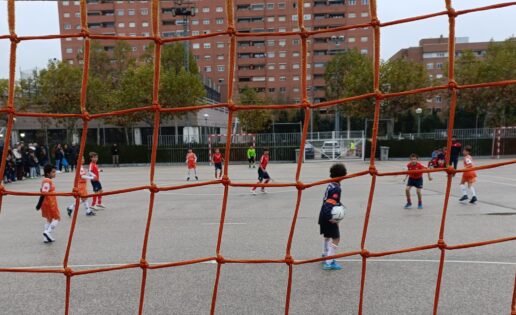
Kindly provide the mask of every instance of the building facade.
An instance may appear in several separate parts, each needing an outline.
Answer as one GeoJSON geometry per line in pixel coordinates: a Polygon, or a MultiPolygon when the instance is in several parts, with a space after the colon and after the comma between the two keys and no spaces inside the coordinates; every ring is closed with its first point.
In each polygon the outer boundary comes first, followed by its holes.
{"type": "MultiPolygon", "coordinates": [[[[301,41],[299,36],[269,36],[265,37],[252,36],[237,38],[237,57],[235,73],[235,87],[239,90],[245,87],[253,88],[272,102],[280,101],[299,102],[301,97],[300,85],[301,67],[301,41]]],[[[199,35],[225,31],[227,27],[227,14],[224,0],[202,1],[160,1],[160,32],[162,37],[167,38],[183,36],[186,30],[188,35],[199,35]],[[185,17],[177,15],[177,8],[185,8],[193,11],[194,15],[185,17]]],[[[313,102],[325,101],[324,65],[336,54],[349,49],[356,49],[365,54],[373,54],[373,28],[364,28],[339,32],[319,34],[310,38],[308,50],[309,54],[307,64],[308,95],[313,102]]],[[[151,1],[88,0],[88,24],[91,33],[109,35],[138,36],[151,36],[151,1]]],[[[239,32],[246,33],[298,31],[297,10],[297,2],[284,0],[237,0],[234,6],[236,27],[239,32]]],[[[369,0],[313,0],[304,2],[304,17],[307,30],[318,30],[353,24],[369,23],[369,0]]],[[[188,48],[195,58],[204,80],[221,92],[221,102],[226,100],[229,60],[229,36],[217,36],[203,39],[189,41],[188,48]]],[[[62,34],[77,33],[80,29],[80,10],[79,1],[59,1],[60,30],[62,34]]],[[[77,57],[82,51],[83,44],[81,38],[66,38],[61,40],[62,59],[72,63],[80,63],[77,57]]],[[[135,57],[142,54],[151,41],[128,41],[135,57]]],[[[106,51],[114,50],[114,41],[105,40],[100,42],[106,51]]]]}
{"type": "MultiPolygon", "coordinates": [[[[419,40],[419,46],[402,49],[392,56],[390,59],[394,59],[405,58],[424,65],[427,70],[431,80],[446,80],[447,73],[444,73],[448,59],[448,38],[441,36],[438,38],[428,38],[419,40]]],[[[471,51],[479,58],[483,58],[485,55],[490,42],[469,42],[469,37],[457,37],[455,49],[456,51],[456,57],[460,56],[464,51],[471,51]]],[[[432,97],[427,99],[427,107],[435,110],[440,111],[446,106],[443,103],[444,99],[440,93],[436,93],[432,97]]]]}

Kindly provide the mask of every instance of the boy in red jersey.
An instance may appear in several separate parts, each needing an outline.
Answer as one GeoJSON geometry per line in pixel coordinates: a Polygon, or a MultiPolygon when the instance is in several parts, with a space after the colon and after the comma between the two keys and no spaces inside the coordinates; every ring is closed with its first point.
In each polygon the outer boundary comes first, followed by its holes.
{"type": "MultiPolygon", "coordinates": [[[[474,204],[477,200],[476,191],[473,186],[477,179],[477,175],[475,171],[467,171],[463,173],[460,186],[463,196],[458,201],[464,201],[468,199],[468,193],[466,187],[466,182],[472,194],[472,197],[469,203],[474,204]]],[[[474,168],[473,160],[471,156],[471,146],[468,145],[464,147],[463,152],[464,160],[463,158],[464,168],[474,168]]]]}
{"type": "Polygon", "coordinates": [[[212,161],[215,167],[215,178],[217,179],[222,177],[222,164],[224,160],[224,159],[218,148],[217,149],[216,147],[215,152],[212,157],[212,161]],[[218,172],[219,170],[219,174],[218,176],[218,172]]]}
{"type": "MultiPolygon", "coordinates": [[[[269,150],[265,149],[260,159],[260,164],[258,170],[258,183],[262,183],[262,181],[267,184],[270,180],[270,176],[266,170],[267,165],[269,161],[269,150]]],[[[256,190],[257,186],[256,186],[251,189],[252,194],[256,194],[256,190]]],[[[263,187],[262,186],[261,190],[264,194],[265,192],[265,188],[263,187]]]]}
{"type": "MultiPolygon", "coordinates": [[[[409,179],[407,183],[405,192],[406,192],[407,203],[403,208],[408,209],[412,207],[411,196],[410,191],[412,187],[415,187],[417,191],[418,201],[418,209],[423,209],[422,200],[422,193],[421,191],[423,187],[423,173],[415,173],[413,174],[407,174],[404,180],[403,179],[404,183],[409,177],[409,179]]],[[[410,155],[410,161],[407,165],[407,169],[410,171],[428,169],[424,166],[418,161],[418,156],[414,153],[410,155]]],[[[432,180],[430,173],[427,173],[430,181],[432,180]]]]}
{"type": "Polygon", "coordinates": [[[192,149],[188,149],[188,152],[186,156],[186,162],[188,169],[188,174],[187,181],[191,180],[190,179],[190,173],[192,169],[194,171],[195,179],[198,180],[198,177],[196,171],[197,156],[196,155],[193,151],[192,149]]]}
{"type": "Polygon", "coordinates": [[[97,164],[98,160],[98,154],[94,152],[90,152],[89,155],[90,158],[89,173],[95,177],[91,181],[94,193],[92,204],[91,208],[95,210],[104,209],[106,208],[102,203],[102,195],[100,195],[103,191],[102,186],[100,182],[100,178],[99,171],[97,164]]]}

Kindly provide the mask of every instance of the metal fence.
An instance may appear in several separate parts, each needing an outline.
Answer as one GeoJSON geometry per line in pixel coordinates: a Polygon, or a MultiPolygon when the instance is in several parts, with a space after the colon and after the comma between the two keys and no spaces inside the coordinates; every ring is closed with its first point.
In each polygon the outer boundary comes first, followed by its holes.
{"type": "MultiPolygon", "coordinates": [[[[508,138],[516,138],[516,128],[472,128],[468,129],[454,129],[453,135],[458,139],[493,139],[495,136],[497,130],[500,130],[500,136],[508,138]]],[[[398,140],[408,139],[412,140],[417,139],[431,139],[442,140],[447,139],[447,129],[437,129],[433,132],[427,133],[401,133],[393,137],[393,139],[400,139],[398,140]]]]}

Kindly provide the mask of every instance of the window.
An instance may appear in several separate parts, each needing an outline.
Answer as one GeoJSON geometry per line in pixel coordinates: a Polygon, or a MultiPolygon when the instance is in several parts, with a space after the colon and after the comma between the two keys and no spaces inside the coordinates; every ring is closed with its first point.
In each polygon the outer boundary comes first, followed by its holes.
{"type": "Polygon", "coordinates": [[[278,3],[278,9],[285,9],[286,8],[286,4],[284,3],[278,3]]]}
{"type": "Polygon", "coordinates": [[[368,5],[368,0],[362,0],[361,3],[362,1],[362,5],[368,5]]]}
{"type": "Polygon", "coordinates": [[[224,24],[224,19],[220,18],[219,18],[217,19],[216,20],[216,24],[220,24],[218,25],[223,24],[224,24]]]}
{"type": "Polygon", "coordinates": [[[68,13],[64,13],[63,17],[64,15],[64,18],[69,18],[70,16],[70,14],[68,13]]]}
{"type": "Polygon", "coordinates": [[[137,33],[129,33],[129,36],[134,37],[138,36],[135,34],[137,33]]]}
{"type": "Polygon", "coordinates": [[[299,88],[293,88],[293,92],[297,93],[298,91],[299,93],[299,88]]]}
{"type": "Polygon", "coordinates": [[[192,25],[198,25],[199,24],[199,20],[195,19],[192,19],[191,22],[192,25]]]}
{"type": "Polygon", "coordinates": [[[286,56],[286,51],[282,51],[280,52],[279,53],[279,57],[281,58],[285,58],[286,56]]]}
{"type": "Polygon", "coordinates": [[[286,92],[286,88],[284,87],[280,87],[279,89],[280,93],[285,93],[286,92]]]}
{"type": "Polygon", "coordinates": [[[286,16],[278,16],[278,21],[281,22],[285,22],[286,20],[286,16]]]}
{"type": "Polygon", "coordinates": [[[368,49],[362,49],[361,48],[360,53],[364,55],[368,54],[368,49]]]}
{"type": "Polygon", "coordinates": [[[311,20],[311,16],[312,18],[311,14],[304,14],[304,20],[309,21],[307,20],[311,20]]]}
{"type": "Polygon", "coordinates": [[[296,15],[292,15],[292,21],[297,21],[298,19],[297,13],[296,15]]]}
{"type": "Polygon", "coordinates": [[[130,28],[132,28],[136,27],[136,23],[134,22],[130,22],[129,25],[130,28]]]}
{"type": "Polygon", "coordinates": [[[212,71],[212,67],[210,66],[205,66],[204,68],[204,72],[211,72],[212,71]]]}
{"type": "Polygon", "coordinates": [[[356,5],[356,0],[348,0],[348,5],[356,5]]]}
{"type": "Polygon", "coordinates": [[[275,40],[267,40],[267,45],[270,46],[274,46],[275,44],[275,40]]]}
{"type": "Polygon", "coordinates": [[[218,65],[217,67],[217,71],[220,72],[224,72],[225,70],[225,66],[223,65],[218,65]]]}
{"type": "Polygon", "coordinates": [[[137,47],[136,46],[132,46],[134,47],[131,47],[132,52],[136,52],[137,51],[137,47]]]}
{"type": "Polygon", "coordinates": [[[71,28],[71,24],[64,24],[64,29],[66,30],[70,30],[71,28]]]}
{"type": "Polygon", "coordinates": [[[275,64],[273,63],[267,65],[268,70],[274,70],[275,68],[275,64]]]}
{"type": "Polygon", "coordinates": [[[299,57],[300,55],[300,53],[298,52],[293,52],[292,55],[292,57],[299,57]]]}
{"type": "Polygon", "coordinates": [[[279,81],[286,81],[286,76],[280,76],[279,79],[279,81]]]}
{"type": "Polygon", "coordinates": [[[210,49],[211,47],[211,43],[204,43],[203,46],[205,49],[210,49]]]}
{"type": "Polygon", "coordinates": [[[72,38],[65,38],[66,41],[72,41],[72,38]]]}
{"type": "Polygon", "coordinates": [[[117,11],[117,15],[120,16],[124,16],[125,12],[124,14],[124,9],[118,9],[117,11]]]}
{"type": "Polygon", "coordinates": [[[148,32],[144,32],[143,31],[142,36],[147,37],[151,36],[150,35],[150,33],[148,32]]]}
{"type": "Polygon", "coordinates": [[[135,10],[133,9],[129,9],[128,12],[129,17],[130,16],[134,16],[135,14],[135,10]]]}
{"type": "Polygon", "coordinates": [[[148,15],[149,11],[147,8],[144,8],[140,10],[141,15],[144,16],[148,15]]]}
{"type": "Polygon", "coordinates": [[[193,49],[199,49],[200,48],[200,44],[198,43],[193,43],[192,46],[193,49]]]}
{"type": "Polygon", "coordinates": [[[282,47],[286,46],[286,41],[285,39],[281,39],[278,41],[278,45],[282,47]]]}
{"type": "Polygon", "coordinates": [[[69,5],[69,1],[62,1],[62,5],[64,6],[68,6],[69,5]]]}
{"type": "Polygon", "coordinates": [[[297,63],[296,63],[292,65],[292,68],[295,69],[299,69],[300,67],[301,66],[297,63]]]}
{"type": "Polygon", "coordinates": [[[440,96],[436,96],[435,98],[435,102],[438,103],[442,103],[442,97],[440,96]]]}
{"type": "Polygon", "coordinates": [[[275,53],[273,50],[272,52],[268,52],[267,55],[268,58],[274,58],[275,57],[275,53]]]}
{"type": "Polygon", "coordinates": [[[223,12],[223,7],[219,6],[216,7],[216,12],[223,12]]]}
{"type": "Polygon", "coordinates": [[[367,42],[368,41],[368,37],[366,36],[362,37],[361,38],[361,42],[367,42]]]}
{"type": "Polygon", "coordinates": [[[270,82],[274,82],[275,81],[275,77],[268,77],[268,81],[270,82]]]}
{"type": "Polygon", "coordinates": [[[73,49],[71,48],[67,48],[66,51],[66,53],[73,53],[73,49]]]}
{"type": "Polygon", "coordinates": [[[274,93],[275,92],[275,88],[270,88],[268,89],[269,93],[274,93]]]}
{"type": "Polygon", "coordinates": [[[223,54],[219,54],[218,56],[217,54],[217,60],[224,60],[224,55],[223,54]]]}
{"type": "Polygon", "coordinates": [[[203,13],[209,13],[210,12],[210,8],[206,7],[205,6],[202,10],[203,13]]]}
{"type": "Polygon", "coordinates": [[[361,15],[361,17],[368,17],[369,16],[368,12],[362,12],[361,15]]]}
{"type": "Polygon", "coordinates": [[[436,63],[436,68],[439,69],[443,69],[443,63],[436,63]]]}
{"type": "Polygon", "coordinates": [[[274,16],[270,16],[268,17],[267,18],[267,22],[274,22],[275,21],[275,17],[274,16]]]}
{"type": "Polygon", "coordinates": [[[282,27],[280,27],[279,29],[278,27],[278,32],[286,32],[286,28],[282,27]]]}
{"type": "Polygon", "coordinates": [[[443,78],[443,74],[436,74],[436,79],[442,79],[443,78]]]}
{"type": "Polygon", "coordinates": [[[355,42],[355,37],[349,37],[348,40],[348,42],[352,43],[355,42]]]}
{"type": "Polygon", "coordinates": [[[204,59],[207,61],[211,60],[211,55],[206,55],[205,54],[204,59]]]}
{"type": "Polygon", "coordinates": [[[293,81],[299,81],[299,76],[293,76],[293,81]]]}
{"type": "Polygon", "coordinates": [[[267,3],[267,9],[270,10],[274,9],[274,3],[267,3]]]}
{"type": "Polygon", "coordinates": [[[119,29],[120,28],[124,28],[125,27],[125,23],[121,22],[119,23],[118,24],[119,29]]]}
{"type": "Polygon", "coordinates": [[[265,6],[265,5],[260,3],[258,4],[251,4],[251,7],[250,5],[251,10],[255,10],[256,11],[260,10],[264,10],[265,6]]]}
{"type": "Polygon", "coordinates": [[[208,19],[204,19],[203,22],[204,25],[209,25],[210,24],[210,20],[208,19]]]}
{"type": "Polygon", "coordinates": [[[433,63],[427,63],[426,65],[426,69],[433,69],[433,63]]]}
{"type": "Polygon", "coordinates": [[[76,25],[76,27],[74,27],[78,30],[81,30],[81,25],[76,25]]]}
{"type": "Polygon", "coordinates": [[[147,22],[142,22],[142,27],[148,27],[149,25],[149,23],[147,22]]]}
{"type": "Polygon", "coordinates": [[[224,48],[224,43],[222,42],[217,42],[216,47],[219,48],[224,48]]]}
{"type": "Polygon", "coordinates": [[[68,63],[71,65],[75,64],[74,63],[74,61],[72,60],[68,60],[68,63]]]}
{"type": "Polygon", "coordinates": [[[192,31],[192,36],[196,36],[200,34],[200,32],[198,31],[192,31]]]}
{"type": "Polygon", "coordinates": [[[280,63],[279,66],[280,71],[281,70],[285,70],[286,68],[286,64],[284,63],[280,63]]]}
{"type": "Polygon", "coordinates": [[[356,13],[348,13],[348,18],[356,18],[356,13]]]}

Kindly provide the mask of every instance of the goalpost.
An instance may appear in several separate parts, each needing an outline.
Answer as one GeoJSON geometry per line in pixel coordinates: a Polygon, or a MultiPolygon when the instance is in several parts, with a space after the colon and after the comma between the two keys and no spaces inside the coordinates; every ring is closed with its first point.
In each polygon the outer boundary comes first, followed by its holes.
{"type": "Polygon", "coordinates": [[[493,137],[492,156],[497,158],[495,159],[500,159],[500,155],[516,155],[516,126],[510,126],[508,127],[501,127],[495,128],[495,132],[493,133],[493,137]]]}
{"type": "MultiPolygon", "coordinates": [[[[240,156],[250,145],[256,147],[256,134],[250,133],[237,133],[237,134],[231,134],[232,152],[241,152],[240,156]]],[[[227,140],[227,134],[208,134],[208,152],[209,162],[212,166],[212,155],[214,150],[217,146],[224,148],[227,140]]],[[[236,160],[233,157],[232,160],[236,160]]]]}

